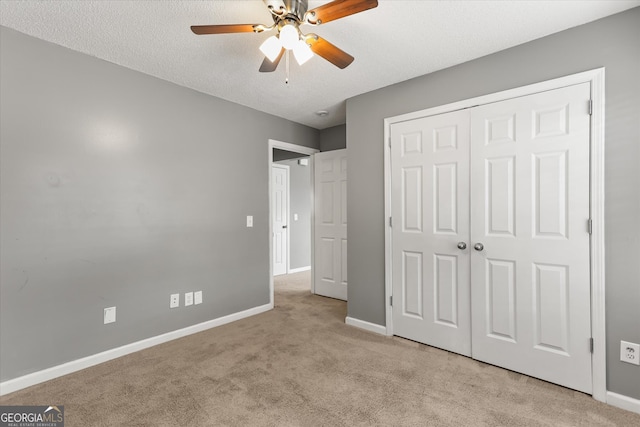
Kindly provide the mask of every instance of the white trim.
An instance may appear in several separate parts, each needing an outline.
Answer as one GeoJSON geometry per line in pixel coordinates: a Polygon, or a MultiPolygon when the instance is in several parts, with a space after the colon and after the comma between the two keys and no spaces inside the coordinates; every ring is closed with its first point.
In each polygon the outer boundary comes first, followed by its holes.
{"type": "MultiPolygon", "coordinates": [[[[267,157],[268,163],[268,192],[269,210],[268,215],[269,263],[269,285],[270,303],[273,307],[274,301],[273,262],[273,243],[272,214],[271,175],[273,160],[273,150],[274,148],[302,154],[310,156],[310,173],[313,178],[314,162],[312,155],[319,152],[320,150],[291,143],[270,139],[268,141],[268,153],[267,157]]],[[[313,179],[311,179],[312,202],[311,211],[311,267],[313,270],[314,256],[314,236],[313,232],[315,219],[313,198],[314,186],[313,179]]],[[[312,274],[311,285],[311,291],[314,292],[314,283],[312,274]]]]}
{"type": "Polygon", "coordinates": [[[640,414],[640,400],[636,399],[623,395],[608,391],[606,393],[606,403],[608,404],[622,409],[640,414]]]}
{"type": "Polygon", "coordinates": [[[504,100],[587,82],[591,84],[592,110],[591,122],[590,173],[591,184],[590,191],[590,205],[593,228],[591,239],[591,328],[594,341],[594,352],[592,358],[592,395],[595,400],[606,401],[606,340],[605,317],[604,200],[604,118],[605,100],[604,96],[605,68],[599,68],[580,73],[448,104],[384,119],[384,145],[385,233],[385,289],[386,329],[388,335],[393,335],[393,321],[392,308],[389,304],[389,298],[392,294],[392,273],[391,269],[392,249],[391,229],[387,220],[391,213],[391,172],[389,139],[391,135],[392,124],[504,100]]]}
{"type": "Polygon", "coordinates": [[[306,266],[304,267],[303,267],[292,269],[289,270],[288,273],[289,274],[297,273],[311,270],[311,266],[306,266]]]}
{"type": "Polygon", "coordinates": [[[383,335],[387,335],[387,328],[384,326],[372,323],[347,316],[345,319],[345,324],[372,332],[383,335]]]}
{"type": "Polygon", "coordinates": [[[170,341],[220,326],[274,309],[272,303],[263,305],[177,330],[122,346],[46,369],[0,383],[0,396],[10,393],[84,369],[145,349],[170,341]]]}
{"type": "Polygon", "coordinates": [[[605,223],[604,219],[605,199],[604,177],[605,139],[605,68],[596,69],[590,80],[591,84],[592,110],[591,123],[590,206],[590,211],[593,225],[592,229],[590,255],[591,261],[591,316],[592,336],[594,340],[594,347],[592,357],[592,379],[593,385],[592,396],[597,400],[605,402],[607,389],[606,380],[606,352],[605,295],[605,223]]]}

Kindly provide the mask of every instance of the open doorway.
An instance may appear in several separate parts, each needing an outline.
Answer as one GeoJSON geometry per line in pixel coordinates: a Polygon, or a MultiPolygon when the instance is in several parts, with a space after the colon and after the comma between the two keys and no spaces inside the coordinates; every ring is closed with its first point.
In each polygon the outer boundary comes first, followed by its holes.
{"type": "MultiPolygon", "coordinates": [[[[270,303],[274,304],[274,275],[293,274],[313,270],[313,228],[314,218],[313,187],[313,155],[320,150],[274,140],[269,140],[268,155],[269,169],[269,219],[270,303]],[[277,178],[277,184],[273,178],[277,178]]],[[[311,278],[310,290],[314,293],[314,284],[311,278]]]]}

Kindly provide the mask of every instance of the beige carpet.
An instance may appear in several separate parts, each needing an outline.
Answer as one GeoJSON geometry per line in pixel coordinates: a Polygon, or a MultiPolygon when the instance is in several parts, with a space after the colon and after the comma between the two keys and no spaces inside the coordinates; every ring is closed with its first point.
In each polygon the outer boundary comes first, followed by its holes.
{"type": "Polygon", "coordinates": [[[80,426],[368,426],[640,426],[640,415],[599,403],[589,396],[440,350],[401,339],[384,337],[345,325],[346,303],[312,295],[309,291],[309,273],[300,273],[276,278],[276,308],[272,311],[136,353],[39,385],[1,397],[1,405],[64,404],[67,427],[80,426]]]}

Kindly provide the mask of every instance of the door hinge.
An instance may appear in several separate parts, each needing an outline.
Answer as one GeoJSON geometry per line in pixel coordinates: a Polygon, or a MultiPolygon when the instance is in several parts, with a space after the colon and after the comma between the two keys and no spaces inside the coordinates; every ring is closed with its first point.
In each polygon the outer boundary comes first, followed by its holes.
{"type": "Polygon", "coordinates": [[[591,338],[589,340],[590,353],[593,353],[594,351],[594,340],[595,339],[591,338]]]}
{"type": "Polygon", "coordinates": [[[389,217],[389,227],[392,227],[392,217],[389,217]]]}
{"type": "Polygon", "coordinates": [[[588,111],[589,115],[592,115],[593,105],[592,100],[589,100],[588,105],[588,111]]]}
{"type": "Polygon", "coordinates": [[[593,230],[593,222],[591,218],[588,219],[587,229],[589,234],[591,235],[593,230]]]}
{"type": "Polygon", "coordinates": [[[388,145],[390,149],[392,145],[391,140],[392,142],[391,138],[388,138],[388,145]]]}
{"type": "Polygon", "coordinates": [[[393,306],[393,296],[390,296],[389,299],[389,305],[392,306],[393,306]]]}

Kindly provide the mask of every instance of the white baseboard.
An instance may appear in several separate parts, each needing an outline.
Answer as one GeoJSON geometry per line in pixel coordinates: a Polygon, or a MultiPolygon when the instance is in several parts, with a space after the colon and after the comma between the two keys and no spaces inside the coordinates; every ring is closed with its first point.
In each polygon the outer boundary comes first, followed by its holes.
{"type": "Polygon", "coordinates": [[[288,274],[290,274],[307,271],[311,270],[311,266],[305,266],[307,267],[303,267],[292,269],[289,270],[288,274]]]}
{"type": "Polygon", "coordinates": [[[623,409],[640,414],[640,400],[636,399],[623,395],[608,391],[606,400],[607,404],[623,409]]]}
{"type": "Polygon", "coordinates": [[[129,354],[176,339],[230,323],[238,320],[256,315],[274,309],[271,303],[204,322],[126,345],[49,368],[0,383],[0,396],[37,384],[75,372],[129,354]]]}
{"type": "Polygon", "coordinates": [[[372,332],[377,333],[382,335],[386,335],[387,333],[386,327],[376,324],[354,318],[346,316],[345,321],[346,324],[352,326],[372,332]]]}

